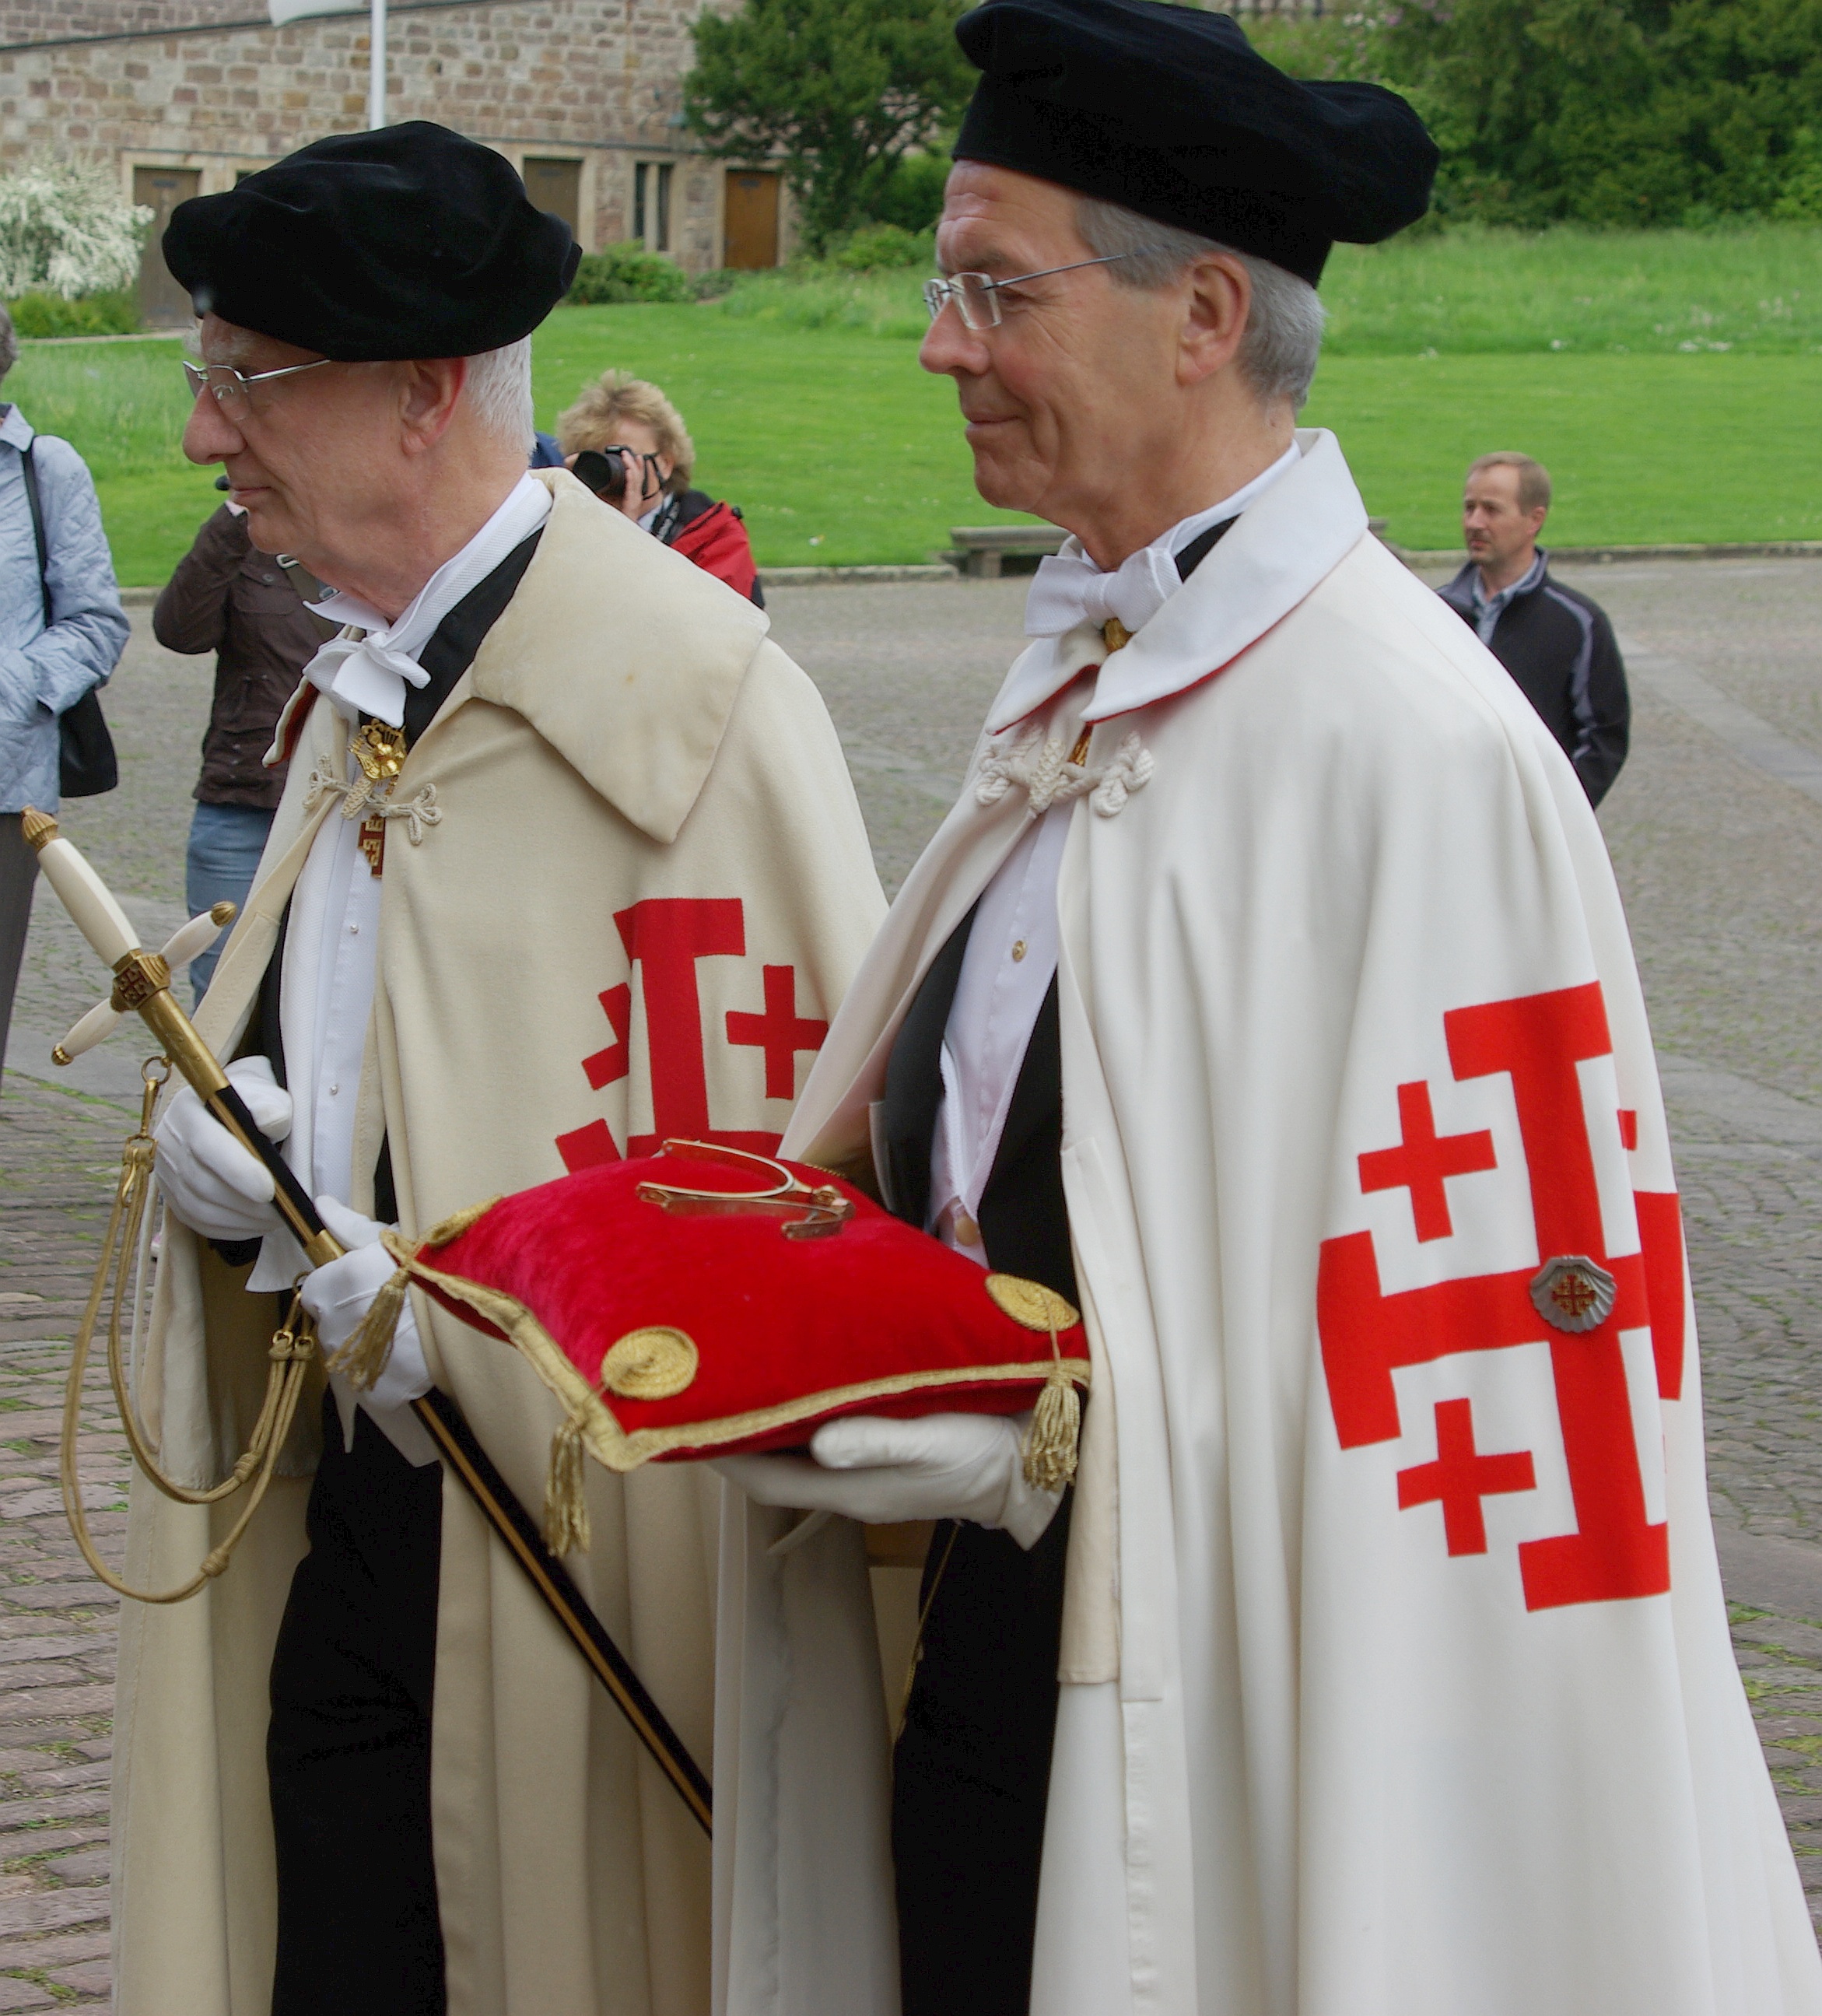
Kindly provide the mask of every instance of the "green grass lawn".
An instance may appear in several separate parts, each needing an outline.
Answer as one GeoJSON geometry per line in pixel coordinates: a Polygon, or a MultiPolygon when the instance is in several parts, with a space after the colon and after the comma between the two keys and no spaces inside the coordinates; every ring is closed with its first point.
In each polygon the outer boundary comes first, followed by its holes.
{"type": "Polygon", "coordinates": [[[1558,545],[1822,539],[1822,357],[1658,356],[1444,357],[1425,360],[1340,357],[1324,361],[1304,421],[1338,434],[1372,513],[1388,520],[1388,537],[1406,547],[1438,548],[1459,543],[1460,481],[1473,455],[1496,448],[1519,448],[1545,463],[1556,484],[1547,540],[1558,545]]]}
{"type": "MultiPolygon", "coordinates": [[[[1400,544],[1453,545],[1461,475],[1472,455],[1494,447],[1523,448],[1550,466],[1558,488],[1549,535],[1559,544],[1822,538],[1822,232],[1793,225],[1726,233],[1451,233],[1370,250],[1340,247],[1325,282],[1332,334],[1305,420],[1338,433],[1372,509],[1400,544]]],[[[918,370],[916,274],[798,280],[770,275],[718,304],[560,309],[535,340],[539,424],[548,426],[588,378],[609,367],[630,369],[664,385],[684,413],[699,446],[700,482],[744,509],[762,565],[918,561],[945,542],[949,526],[999,520],[975,495],[951,387],[918,370]]],[[[172,342],[29,346],[5,388],[37,427],[73,439],[93,469],[123,583],[160,582],[216,502],[210,473],[185,465],[176,446],[188,405],[172,342]]]]}

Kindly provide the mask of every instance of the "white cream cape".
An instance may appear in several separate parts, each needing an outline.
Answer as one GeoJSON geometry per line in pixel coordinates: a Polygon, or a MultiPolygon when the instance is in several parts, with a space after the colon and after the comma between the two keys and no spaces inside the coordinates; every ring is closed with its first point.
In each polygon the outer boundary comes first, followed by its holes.
{"type": "MultiPolygon", "coordinates": [[[[762,614],[557,473],[545,536],[516,596],[403,770],[397,803],[433,791],[438,823],[387,832],[378,979],[355,1165],[371,1172],[384,1132],[406,1229],[664,1132],[776,1139],[791,1102],[767,1096],[768,1053],[747,1040],[767,1001],[766,967],[790,968],[798,1017],[830,1017],[884,911],[866,836],[832,725],[810,681],[771,643],[762,614]]],[[[452,2016],[698,2016],[708,2003],[709,1856],[701,1834],[455,1481],[445,1481],[434,1742],[434,1827],[452,2016]]],[[[306,1474],[280,1485],[225,1578],[188,1604],[123,1611],[114,1798],[116,1998],[123,2016],[265,2016],[272,1989],[274,1892],[264,1746],[272,1644],[301,1540],[306,1474]]],[[[700,1471],[666,1466],[619,1481],[590,1466],[592,1553],[571,1560],[578,1582],[700,1762],[711,1769],[715,1494],[700,1471]]],[[[168,1220],[158,1306],[142,1389],[166,1463],[186,1481],[214,1481],[241,1445],[261,1383],[272,1300],[222,1290],[203,1305],[213,1259],[168,1220]]],[[[319,700],[308,715],[257,884],[197,1019],[206,1039],[229,1053],[245,1025],[292,886],[332,799],[308,788],[319,759],[341,775],[347,727],[319,700]]],[[[516,1355],[420,1300],[416,1313],[432,1366],[524,1503],[538,1507],[556,1403],[516,1355]]],[[[141,1484],[132,1496],[128,1572],[141,1586],[170,1584],[220,1536],[224,1517],[169,1504],[141,1484]]]]}
{"type": "MultiPolygon", "coordinates": [[[[1464,625],[1375,542],[1333,437],[1308,433],[1303,455],[1118,659],[1121,714],[1098,726],[1089,763],[1152,770],[1142,789],[1077,801],[1060,884],[1065,1189],[1095,1366],[1071,1543],[1032,2016],[1816,2016],[1822,1967],[1730,1650],[1705,1492],[1699,1388],[1663,1110],[1628,934],[1599,830],[1572,770],[1518,689],[1464,625]],[[1529,1298],[1532,1275],[1569,1246],[1615,1277],[1627,1328],[1592,1339],[1543,1324],[1529,1298]],[[1657,1293],[1640,1289],[1640,1211],[1656,1225],[1657,1293]]],[[[882,1718],[854,1708],[874,1685],[861,1575],[825,1532],[781,1560],[764,1552],[783,1517],[729,1497],[718,1745],[717,2009],[722,2016],[892,2016],[897,2007],[882,1718]]],[[[894,1034],[924,969],[1026,826],[1024,791],[994,795],[994,763],[1029,731],[1017,718],[1099,648],[1081,631],[1015,665],[958,805],[906,883],[806,1086],[787,1147],[829,1161],[862,1150],[894,1034]]]]}

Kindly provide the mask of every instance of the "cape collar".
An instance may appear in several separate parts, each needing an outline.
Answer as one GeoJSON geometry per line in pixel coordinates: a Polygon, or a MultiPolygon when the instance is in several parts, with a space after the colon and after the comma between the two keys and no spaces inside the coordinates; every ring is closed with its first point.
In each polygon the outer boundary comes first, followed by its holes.
{"type": "Polygon", "coordinates": [[[532,471],[552,491],[553,506],[539,545],[517,594],[483,641],[467,676],[474,697],[515,710],[630,823],[662,844],[674,841],[705,783],[743,680],[770,625],[763,612],[592,495],[565,470],[532,471]]]}
{"type": "Polygon", "coordinates": [[[996,734],[1044,706],[1086,668],[1101,664],[1095,694],[1082,718],[1088,723],[1132,711],[1176,693],[1222,670],[1300,603],[1366,534],[1367,514],[1334,437],[1326,430],[1298,430],[1295,439],[1301,458],[1244,512],[1215,549],[1122,650],[1108,657],[1099,632],[1086,625],[1034,644],[1015,662],[989,715],[986,732],[996,734]]]}

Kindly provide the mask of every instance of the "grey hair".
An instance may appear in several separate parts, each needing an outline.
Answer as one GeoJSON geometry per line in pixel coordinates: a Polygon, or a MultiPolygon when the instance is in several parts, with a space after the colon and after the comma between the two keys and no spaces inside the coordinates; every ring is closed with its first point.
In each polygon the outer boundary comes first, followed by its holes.
{"type": "Polygon", "coordinates": [[[531,344],[528,337],[505,347],[469,357],[464,395],[484,431],[530,454],[533,448],[535,425],[531,390],[531,344]]]}
{"type": "Polygon", "coordinates": [[[0,379],[3,379],[16,362],[18,354],[18,340],[10,315],[3,305],[0,304],[0,379]]]}
{"type": "Polygon", "coordinates": [[[1242,373],[1262,402],[1288,400],[1294,412],[1306,402],[1320,355],[1326,313],[1314,287],[1281,267],[1177,227],[1157,223],[1111,201],[1083,196],[1077,203],[1076,229],[1096,256],[1125,255],[1107,271],[1115,283],[1150,291],[1172,283],[1194,260],[1220,251],[1240,260],[1251,282],[1251,308],[1239,358],[1242,373]]]}

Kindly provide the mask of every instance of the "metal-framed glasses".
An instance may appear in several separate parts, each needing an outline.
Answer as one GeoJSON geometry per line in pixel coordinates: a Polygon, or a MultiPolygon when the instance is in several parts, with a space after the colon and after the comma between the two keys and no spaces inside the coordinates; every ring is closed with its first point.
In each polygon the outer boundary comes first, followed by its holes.
{"type": "Polygon", "coordinates": [[[1136,257],[1158,248],[1140,247],[1135,250],[1000,279],[978,272],[964,272],[925,282],[923,290],[924,299],[933,323],[952,300],[967,329],[978,332],[999,326],[1003,319],[999,290],[1040,279],[1136,257]]]}
{"type": "Polygon", "coordinates": [[[250,388],[315,369],[334,360],[321,358],[304,364],[247,375],[232,367],[223,365],[198,365],[185,359],[182,366],[193,399],[207,389],[223,408],[231,407],[250,398],[250,388]]]}

